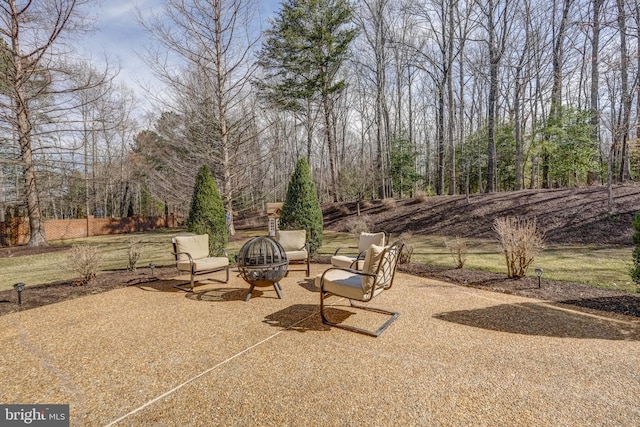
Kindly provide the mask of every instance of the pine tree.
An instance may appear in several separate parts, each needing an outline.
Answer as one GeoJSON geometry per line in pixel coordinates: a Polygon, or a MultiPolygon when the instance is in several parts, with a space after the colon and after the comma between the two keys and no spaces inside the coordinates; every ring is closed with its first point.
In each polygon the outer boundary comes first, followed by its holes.
{"type": "Polygon", "coordinates": [[[280,227],[283,229],[305,229],[307,232],[307,239],[309,243],[311,253],[314,254],[322,244],[323,222],[323,218],[317,194],[316,187],[311,177],[309,165],[307,160],[304,156],[298,162],[289,183],[285,200],[283,206],[280,219],[280,227]]]}
{"type": "Polygon", "coordinates": [[[633,223],[634,231],[632,238],[632,243],[634,244],[634,248],[632,254],[633,261],[633,265],[630,272],[632,278],[635,283],[640,284],[640,210],[635,216],[633,223]]]}
{"type": "MultiPolygon", "coordinates": [[[[336,95],[346,87],[343,69],[343,65],[351,55],[349,47],[359,31],[353,24],[354,8],[348,0],[283,0],[280,10],[271,22],[272,28],[267,31],[259,57],[258,63],[266,73],[257,84],[263,97],[285,111],[304,112],[306,106],[310,102],[319,102],[322,110],[325,138],[329,159],[329,171],[334,200],[338,201],[340,194],[338,171],[338,152],[336,135],[331,131],[334,127],[333,118],[333,106],[336,95]]],[[[310,143],[307,148],[307,156],[311,154],[310,143]]]]}
{"type": "Polygon", "coordinates": [[[187,230],[199,234],[208,234],[211,254],[220,255],[223,248],[227,247],[228,238],[225,213],[221,197],[209,168],[206,164],[200,167],[195,183],[189,215],[186,222],[187,230]]]}

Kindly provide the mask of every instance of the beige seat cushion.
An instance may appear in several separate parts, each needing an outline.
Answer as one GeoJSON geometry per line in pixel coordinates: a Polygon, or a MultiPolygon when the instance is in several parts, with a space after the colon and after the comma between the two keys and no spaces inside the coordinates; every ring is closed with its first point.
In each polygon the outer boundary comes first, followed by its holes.
{"type": "MultiPolygon", "coordinates": [[[[226,257],[208,257],[204,258],[194,259],[194,272],[213,270],[217,269],[222,268],[229,265],[229,259],[226,257]]],[[[178,261],[177,266],[178,270],[183,271],[190,271],[190,261],[178,261]]]]}
{"type": "MultiPolygon", "coordinates": [[[[338,269],[327,271],[324,275],[324,290],[331,293],[351,299],[361,300],[363,297],[362,280],[360,275],[350,273],[338,269]]],[[[320,281],[318,278],[316,286],[320,286],[320,281]]]]}
{"type": "MultiPolygon", "coordinates": [[[[209,254],[209,246],[208,248],[209,237],[206,233],[202,235],[176,236],[175,239],[177,252],[186,252],[190,254],[193,259],[207,258],[209,254]]],[[[184,254],[178,254],[178,261],[188,261],[188,256],[184,254]]]]}
{"type": "Polygon", "coordinates": [[[307,259],[308,255],[306,250],[299,250],[297,251],[285,251],[286,253],[287,259],[290,261],[303,261],[307,259]]]}

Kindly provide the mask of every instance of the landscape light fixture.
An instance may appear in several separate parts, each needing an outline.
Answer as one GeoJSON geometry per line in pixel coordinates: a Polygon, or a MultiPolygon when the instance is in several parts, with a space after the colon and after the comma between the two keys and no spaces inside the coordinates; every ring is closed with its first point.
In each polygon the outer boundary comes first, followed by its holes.
{"type": "Polygon", "coordinates": [[[151,270],[152,277],[155,277],[154,268],[155,270],[156,266],[152,261],[149,265],[149,267],[151,270]]]}
{"type": "Polygon", "coordinates": [[[17,291],[18,295],[18,304],[20,305],[22,304],[22,300],[21,295],[25,287],[25,284],[21,282],[19,283],[14,284],[14,289],[17,291]]]}
{"type": "Polygon", "coordinates": [[[543,269],[540,268],[536,268],[535,271],[535,273],[538,279],[538,287],[540,290],[541,286],[541,277],[543,273],[543,269]]]}

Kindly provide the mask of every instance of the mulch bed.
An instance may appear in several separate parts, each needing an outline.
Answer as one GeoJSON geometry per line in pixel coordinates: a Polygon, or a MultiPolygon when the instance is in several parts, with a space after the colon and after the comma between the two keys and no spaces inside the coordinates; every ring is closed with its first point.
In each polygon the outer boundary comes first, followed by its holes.
{"type": "Polygon", "coordinates": [[[431,278],[461,285],[492,291],[510,294],[552,302],[595,314],[615,317],[624,316],[640,317],[640,294],[599,288],[582,284],[560,281],[550,280],[542,278],[538,288],[538,279],[527,277],[519,279],[508,278],[503,274],[477,270],[453,269],[413,263],[399,265],[398,270],[418,276],[431,278]]]}

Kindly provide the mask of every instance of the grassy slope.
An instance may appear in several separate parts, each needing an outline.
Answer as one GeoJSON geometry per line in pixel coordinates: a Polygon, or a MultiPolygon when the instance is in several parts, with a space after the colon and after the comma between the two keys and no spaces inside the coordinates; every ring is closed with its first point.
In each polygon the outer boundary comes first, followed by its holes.
{"type": "MultiPolygon", "coordinates": [[[[577,282],[615,289],[637,290],[628,273],[631,263],[631,244],[614,244],[610,242],[628,241],[630,234],[630,219],[635,211],[640,210],[640,187],[626,187],[616,190],[617,215],[609,216],[601,199],[607,195],[602,189],[551,190],[544,192],[521,192],[474,196],[471,204],[466,203],[464,196],[434,197],[419,203],[410,200],[399,202],[395,208],[384,208],[381,203],[372,203],[362,209],[362,215],[370,224],[370,230],[384,230],[396,237],[409,229],[407,241],[415,250],[411,261],[453,267],[456,263],[443,242],[454,236],[463,236],[469,248],[465,268],[506,272],[505,262],[495,237],[487,231],[494,216],[527,211],[531,215],[535,215],[551,229],[554,240],[536,259],[532,268],[543,268],[545,278],[577,282]],[[609,241],[598,243],[605,235],[609,241]],[[591,237],[597,242],[584,242],[591,237]],[[572,242],[570,236],[576,237],[577,242],[572,242]]],[[[176,230],[160,230],[151,232],[123,235],[101,236],[52,243],[56,245],[69,246],[75,243],[97,245],[103,255],[100,271],[110,271],[128,268],[128,249],[133,242],[142,244],[142,256],[137,266],[148,266],[150,261],[159,266],[172,264],[170,237],[176,234],[176,230]]],[[[68,250],[44,254],[0,258],[0,290],[10,289],[14,283],[21,282],[32,285],[76,278],[78,274],[67,268],[68,250]]],[[[325,233],[320,255],[330,255],[340,246],[356,243],[356,235],[347,232],[349,222],[357,218],[355,204],[325,205],[325,233]]],[[[230,255],[236,254],[244,242],[254,235],[266,234],[266,219],[253,215],[253,228],[243,229],[238,220],[239,235],[229,244],[228,251],[230,255]],[[265,224],[262,228],[255,228],[259,224],[265,224]]]]}

